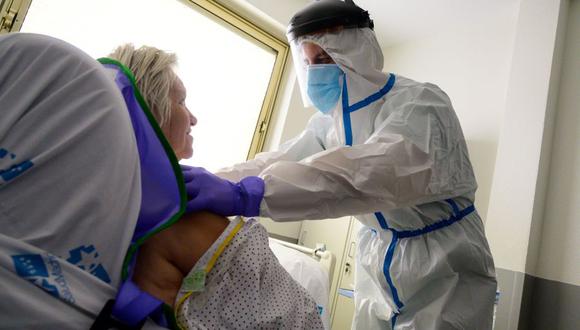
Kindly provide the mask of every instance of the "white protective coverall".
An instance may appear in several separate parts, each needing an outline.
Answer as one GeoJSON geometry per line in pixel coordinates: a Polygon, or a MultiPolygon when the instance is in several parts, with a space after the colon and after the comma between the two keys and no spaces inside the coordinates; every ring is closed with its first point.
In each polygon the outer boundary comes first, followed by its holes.
{"type": "MultiPolygon", "coordinates": [[[[134,134],[124,101],[115,84],[100,64],[78,49],[62,41],[41,35],[16,33],[0,36],[0,138],[0,292],[0,328],[41,329],[88,329],[107,300],[114,298],[119,284],[124,254],[131,240],[140,207],[141,187],[139,161],[134,134]]],[[[144,328],[158,328],[149,321],[144,328]]]]}
{"type": "Polygon", "coordinates": [[[401,76],[383,73],[383,56],[372,30],[352,28],[330,33],[299,37],[292,46],[299,79],[305,77],[305,66],[301,59],[300,43],[307,41],[317,44],[327,52],[345,74],[342,96],[336,107],[329,115],[315,114],[300,135],[284,144],[277,151],[258,154],[254,160],[218,171],[217,175],[235,181],[250,175],[259,175],[265,182],[265,194],[261,206],[261,215],[280,221],[334,218],[353,214],[365,225],[358,235],[355,299],[356,313],[352,327],[359,329],[491,329],[496,285],[494,265],[479,215],[472,207],[477,186],[461,127],[447,95],[434,84],[416,82],[401,76]]]}

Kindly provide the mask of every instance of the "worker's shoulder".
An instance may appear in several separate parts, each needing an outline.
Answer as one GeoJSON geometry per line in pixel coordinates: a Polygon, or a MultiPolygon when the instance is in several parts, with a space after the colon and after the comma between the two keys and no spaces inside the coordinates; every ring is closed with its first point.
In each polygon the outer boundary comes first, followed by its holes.
{"type": "Polygon", "coordinates": [[[449,103],[449,97],[438,85],[428,82],[421,82],[399,75],[395,75],[395,84],[390,94],[393,97],[398,97],[410,100],[414,99],[423,101],[442,102],[449,103]]]}
{"type": "Polygon", "coordinates": [[[397,75],[395,84],[392,90],[387,97],[382,112],[393,118],[398,116],[410,121],[413,118],[428,118],[437,121],[444,127],[453,127],[458,126],[457,118],[451,102],[446,93],[436,85],[432,83],[420,82],[401,76],[397,75]]]}

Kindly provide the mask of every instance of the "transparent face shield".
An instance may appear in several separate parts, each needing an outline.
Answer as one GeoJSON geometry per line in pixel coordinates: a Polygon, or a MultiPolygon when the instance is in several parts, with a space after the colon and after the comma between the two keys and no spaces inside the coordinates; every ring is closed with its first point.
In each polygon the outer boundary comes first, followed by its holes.
{"type": "MultiPolygon", "coordinates": [[[[332,64],[327,62],[313,62],[308,60],[304,51],[304,45],[309,42],[317,45],[332,57],[332,63],[336,63],[341,71],[345,72],[343,65],[349,62],[335,60],[342,54],[335,53],[357,45],[357,41],[349,40],[348,44],[339,37],[344,30],[355,30],[367,28],[372,30],[374,25],[367,11],[359,7],[351,0],[338,1],[334,0],[325,0],[321,1],[313,1],[295,14],[291,19],[287,31],[287,37],[290,42],[292,53],[302,97],[305,106],[314,105],[307,91],[308,65],[315,64],[332,64]]],[[[327,70],[332,72],[335,68],[327,70]]],[[[335,84],[330,88],[335,88],[335,84]]]]}
{"type": "MultiPolygon", "coordinates": [[[[336,64],[341,68],[333,53],[326,51],[332,43],[332,40],[336,40],[341,30],[334,32],[329,32],[307,35],[296,38],[290,42],[290,46],[295,67],[298,81],[304,106],[309,107],[315,106],[308,94],[308,69],[309,65],[315,65],[336,64]]],[[[342,85],[342,78],[340,82],[342,85]]]]}
{"type": "Polygon", "coordinates": [[[317,65],[324,63],[329,59],[334,62],[344,74],[339,81],[341,88],[345,78],[348,82],[349,92],[349,103],[357,102],[382,88],[387,81],[387,75],[382,71],[384,59],[380,47],[372,30],[368,28],[345,28],[321,33],[304,35],[289,41],[292,53],[303,102],[305,106],[312,106],[316,104],[309,95],[308,66],[311,62],[317,65]],[[327,56],[318,57],[312,56],[318,54],[311,49],[318,47],[327,56]]]}
{"type": "Polygon", "coordinates": [[[298,82],[300,89],[302,99],[305,107],[312,107],[313,104],[308,95],[307,90],[307,73],[308,59],[304,55],[302,48],[302,44],[310,41],[305,37],[300,37],[293,40],[290,44],[293,59],[298,82]]]}

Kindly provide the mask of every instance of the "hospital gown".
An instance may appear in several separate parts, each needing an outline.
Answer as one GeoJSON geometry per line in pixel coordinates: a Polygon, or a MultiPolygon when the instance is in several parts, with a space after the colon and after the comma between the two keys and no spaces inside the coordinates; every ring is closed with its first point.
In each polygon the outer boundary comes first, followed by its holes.
{"type": "Polygon", "coordinates": [[[220,237],[193,267],[189,275],[205,267],[228,236],[238,225],[242,227],[227,245],[206,277],[204,291],[194,292],[187,296],[188,291],[183,285],[176,299],[177,324],[192,329],[324,329],[315,302],[300,284],[294,281],[282,267],[270,249],[266,229],[253,219],[241,224],[242,218],[234,219],[220,237]]]}

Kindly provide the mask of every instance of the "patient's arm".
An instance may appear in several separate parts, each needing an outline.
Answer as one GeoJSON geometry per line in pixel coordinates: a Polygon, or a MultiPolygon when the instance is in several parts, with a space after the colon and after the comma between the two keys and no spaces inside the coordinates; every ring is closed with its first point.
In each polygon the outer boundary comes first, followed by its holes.
{"type": "Polygon", "coordinates": [[[185,215],[170,227],[148,239],[140,249],[137,258],[133,280],[141,289],[172,306],[183,279],[199,259],[227,227],[230,222],[227,218],[206,212],[200,212],[185,215]]]}

